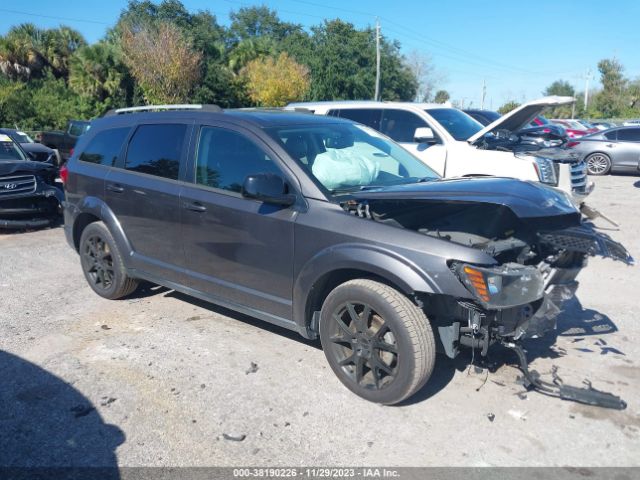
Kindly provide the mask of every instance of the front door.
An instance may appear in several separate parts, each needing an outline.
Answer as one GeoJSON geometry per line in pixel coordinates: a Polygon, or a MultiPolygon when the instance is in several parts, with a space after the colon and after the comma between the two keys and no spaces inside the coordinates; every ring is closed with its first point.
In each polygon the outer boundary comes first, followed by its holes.
{"type": "Polygon", "coordinates": [[[428,166],[441,175],[445,174],[446,153],[446,148],[431,125],[425,120],[413,112],[398,109],[388,108],[383,110],[380,128],[381,132],[400,144],[407,150],[417,157],[428,166]],[[414,139],[414,135],[417,128],[423,128],[425,127],[431,128],[434,132],[435,137],[433,143],[417,143],[414,139]]]}
{"type": "Polygon", "coordinates": [[[266,204],[259,201],[244,198],[239,191],[247,175],[259,173],[283,174],[275,160],[275,155],[256,137],[249,131],[211,126],[201,126],[194,150],[193,170],[190,175],[194,183],[182,191],[181,199],[183,234],[187,267],[187,285],[196,290],[231,303],[266,313],[278,319],[292,319],[292,283],[295,211],[290,208],[266,204]]]}

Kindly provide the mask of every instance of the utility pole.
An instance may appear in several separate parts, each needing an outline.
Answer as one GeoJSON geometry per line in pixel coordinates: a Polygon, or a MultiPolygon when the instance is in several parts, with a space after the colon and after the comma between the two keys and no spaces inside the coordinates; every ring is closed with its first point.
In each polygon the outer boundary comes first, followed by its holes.
{"type": "Polygon", "coordinates": [[[481,110],[484,110],[485,101],[486,93],[486,79],[483,78],[483,82],[481,100],[481,110]]]}
{"type": "Polygon", "coordinates": [[[379,102],[380,98],[380,38],[380,24],[379,19],[376,19],[376,72],[375,91],[374,100],[379,102]]]}
{"type": "Polygon", "coordinates": [[[589,81],[591,77],[591,69],[589,69],[586,74],[585,77],[585,82],[584,103],[584,108],[586,112],[588,107],[589,91],[589,81]]]}

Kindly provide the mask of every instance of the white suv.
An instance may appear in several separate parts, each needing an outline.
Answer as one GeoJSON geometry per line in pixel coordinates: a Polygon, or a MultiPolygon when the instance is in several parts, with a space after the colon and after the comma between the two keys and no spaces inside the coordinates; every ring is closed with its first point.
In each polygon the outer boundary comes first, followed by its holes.
{"type": "Polygon", "coordinates": [[[555,162],[548,158],[527,153],[518,153],[480,148],[486,135],[509,135],[527,126],[545,107],[565,104],[573,101],[573,97],[546,97],[521,106],[485,127],[471,117],[460,110],[441,104],[359,101],[341,101],[288,104],[287,109],[305,109],[317,114],[347,118],[375,129],[399,143],[444,177],[456,177],[474,175],[491,175],[536,181],[555,186],[571,194],[577,204],[581,204],[590,191],[586,181],[586,170],[578,164],[555,162]]]}

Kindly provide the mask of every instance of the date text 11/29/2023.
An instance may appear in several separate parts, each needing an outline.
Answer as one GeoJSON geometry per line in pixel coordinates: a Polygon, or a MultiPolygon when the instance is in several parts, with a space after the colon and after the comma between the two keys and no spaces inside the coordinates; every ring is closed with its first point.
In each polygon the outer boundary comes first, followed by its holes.
{"type": "Polygon", "coordinates": [[[273,478],[301,478],[308,479],[331,478],[401,478],[400,473],[397,469],[379,468],[372,467],[362,468],[332,468],[315,467],[311,468],[241,468],[233,469],[233,477],[237,479],[260,478],[270,479],[273,478]]]}

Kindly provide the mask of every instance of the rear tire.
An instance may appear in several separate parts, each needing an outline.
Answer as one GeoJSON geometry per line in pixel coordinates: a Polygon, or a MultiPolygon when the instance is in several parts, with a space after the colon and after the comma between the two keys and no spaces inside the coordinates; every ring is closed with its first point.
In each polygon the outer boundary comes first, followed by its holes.
{"type": "Polygon", "coordinates": [[[612,163],[610,157],[603,153],[597,152],[591,154],[587,156],[585,160],[587,165],[587,171],[589,175],[600,176],[608,174],[610,172],[612,163]]]}
{"type": "Polygon", "coordinates": [[[88,283],[95,293],[107,299],[118,299],[129,295],[135,291],[138,285],[138,280],[131,278],[127,275],[123,260],[113,237],[103,222],[93,222],[86,226],[80,238],[79,249],[82,269],[88,283]]]}
{"type": "Polygon", "coordinates": [[[435,360],[435,340],[430,324],[423,311],[397,290],[387,285],[369,279],[358,279],[349,281],[337,287],[328,295],[321,310],[320,337],[325,355],[333,371],[347,388],[368,401],[390,405],[401,402],[415,393],[426,383],[433,371],[435,360]]]}

